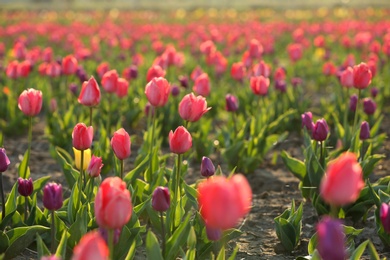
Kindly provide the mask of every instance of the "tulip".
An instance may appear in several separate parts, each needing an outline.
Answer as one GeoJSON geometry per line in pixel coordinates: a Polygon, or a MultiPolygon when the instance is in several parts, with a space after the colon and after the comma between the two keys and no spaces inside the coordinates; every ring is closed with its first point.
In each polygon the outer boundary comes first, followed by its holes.
{"type": "Polygon", "coordinates": [[[168,82],[165,78],[159,77],[158,78],[154,77],[146,86],[145,89],[145,93],[149,102],[154,106],[157,107],[161,107],[165,105],[167,103],[170,91],[170,86],[168,82]]]}
{"type": "Polygon", "coordinates": [[[325,76],[331,76],[336,74],[336,69],[335,65],[331,62],[326,62],[323,66],[322,71],[325,76]]]}
{"type": "Polygon", "coordinates": [[[174,97],[178,96],[180,94],[180,90],[178,86],[174,84],[174,85],[171,86],[171,95],[174,97]]]}
{"type": "Polygon", "coordinates": [[[377,106],[375,102],[376,101],[374,101],[370,98],[366,98],[364,99],[363,100],[363,111],[368,115],[373,115],[375,113],[377,106]]]}
{"type": "Polygon", "coordinates": [[[50,255],[52,256],[43,256],[39,259],[42,260],[61,260],[61,257],[59,257],[55,255],[50,255]]]}
{"type": "Polygon", "coordinates": [[[372,97],[375,98],[378,94],[379,92],[378,88],[374,87],[372,87],[370,92],[372,97]]]}
{"type": "Polygon", "coordinates": [[[91,126],[87,127],[84,123],[78,123],[74,128],[72,134],[72,141],[73,147],[77,149],[78,150],[85,150],[91,147],[93,138],[93,127],[91,126]]]}
{"type": "Polygon", "coordinates": [[[138,76],[138,67],[135,65],[131,65],[129,69],[129,73],[130,79],[136,79],[138,76]]]}
{"type": "Polygon", "coordinates": [[[241,62],[236,62],[238,63],[233,63],[231,70],[231,75],[234,80],[241,81],[244,79],[246,72],[246,70],[244,64],[241,62]]]}
{"type": "Polygon", "coordinates": [[[155,78],[161,78],[165,76],[166,72],[158,65],[153,65],[147,72],[147,82],[149,82],[155,78]]]}
{"type": "Polygon", "coordinates": [[[185,95],[179,105],[179,113],[182,119],[183,119],[190,122],[195,122],[199,120],[202,116],[204,114],[209,110],[212,108],[207,108],[207,103],[206,99],[202,96],[197,97],[192,93],[189,94],[185,95]]]}
{"type": "Polygon", "coordinates": [[[15,60],[15,61],[10,62],[7,67],[6,70],[6,74],[8,78],[15,79],[18,77],[18,71],[17,73],[18,67],[19,62],[15,60]]]}
{"type": "MultiPolygon", "coordinates": [[[[101,227],[98,229],[99,233],[106,243],[107,244],[109,243],[108,238],[108,230],[104,228],[101,227]]],[[[121,229],[115,229],[114,232],[114,237],[113,241],[115,245],[116,244],[120,241],[119,240],[121,233],[121,229]]]]}
{"type": "Polygon", "coordinates": [[[215,172],[215,167],[212,162],[210,158],[204,156],[203,155],[200,169],[202,177],[208,177],[206,178],[213,176],[215,172]]]}
{"type": "Polygon", "coordinates": [[[150,112],[152,116],[154,115],[155,111],[154,105],[153,107],[148,101],[146,105],[145,104],[144,112],[146,116],[149,116],[150,112]]]}
{"type": "Polygon", "coordinates": [[[46,75],[50,77],[57,77],[61,75],[61,66],[56,62],[55,61],[48,63],[46,66],[46,75]]]}
{"type": "Polygon", "coordinates": [[[106,243],[99,233],[95,231],[93,231],[84,235],[79,242],[74,248],[73,253],[72,260],[84,260],[88,259],[101,260],[109,260],[109,250],[106,243]]]}
{"type": "Polygon", "coordinates": [[[0,148],[0,173],[5,172],[8,168],[10,164],[10,161],[7,155],[6,154],[6,150],[4,148],[0,148]]]}
{"type": "Polygon", "coordinates": [[[54,98],[53,97],[50,101],[50,104],[49,109],[51,113],[54,113],[57,109],[58,105],[57,104],[57,100],[54,98]]]}
{"type": "Polygon", "coordinates": [[[294,62],[295,62],[302,58],[303,50],[302,45],[298,43],[292,43],[287,46],[287,50],[291,61],[294,62]]]}
{"type": "Polygon", "coordinates": [[[117,71],[115,70],[109,70],[111,71],[107,71],[103,76],[101,82],[103,89],[104,89],[109,93],[115,93],[117,88],[117,82],[119,77],[117,71]]]}
{"type": "Polygon", "coordinates": [[[183,88],[188,88],[188,77],[186,76],[179,76],[179,80],[180,84],[183,88]]]}
{"type": "Polygon", "coordinates": [[[356,111],[357,104],[358,100],[358,96],[355,94],[350,97],[349,109],[354,112],[356,111]]]}
{"type": "Polygon", "coordinates": [[[217,241],[222,237],[222,233],[221,229],[217,228],[212,228],[206,225],[206,232],[207,238],[211,241],[217,241]]]}
{"type": "Polygon", "coordinates": [[[349,67],[348,68],[341,72],[340,79],[342,87],[343,86],[347,88],[351,88],[355,85],[354,84],[353,68],[349,67]]]}
{"type": "Polygon", "coordinates": [[[111,146],[116,156],[119,160],[123,160],[127,158],[131,155],[131,142],[129,134],[122,128],[115,132],[111,140],[111,146]]]}
{"type": "Polygon", "coordinates": [[[256,39],[252,39],[250,42],[249,49],[249,56],[253,59],[255,59],[260,58],[263,52],[263,47],[260,42],[256,39]]]}
{"type": "Polygon", "coordinates": [[[78,100],[79,103],[85,106],[95,106],[99,104],[101,96],[99,87],[94,77],[92,75],[91,78],[83,83],[82,86],[80,94],[78,100]]]}
{"type": "Polygon", "coordinates": [[[170,195],[169,190],[168,188],[159,186],[154,191],[152,197],[152,207],[155,211],[162,212],[166,211],[169,209],[170,205],[170,195]]]}
{"type": "Polygon", "coordinates": [[[306,128],[311,134],[312,130],[313,132],[314,124],[312,120],[312,113],[310,112],[305,112],[305,113],[301,115],[302,126],[303,127],[301,128],[306,127],[306,128]]]}
{"type": "Polygon", "coordinates": [[[99,76],[99,78],[102,78],[105,73],[109,71],[109,64],[105,62],[102,63],[98,66],[96,70],[99,76]]]}
{"type": "Polygon", "coordinates": [[[353,68],[353,83],[355,88],[360,89],[366,89],[371,82],[372,76],[370,69],[367,64],[363,63],[358,64],[360,65],[355,65],[353,68]]]}
{"type": "Polygon", "coordinates": [[[329,130],[328,126],[325,120],[326,119],[319,119],[319,121],[318,119],[313,127],[312,136],[312,137],[314,140],[322,142],[322,141],[326,140],[327,136],[328,136],[329,130]]]}
{"type": "Polygon", "coordinates": [[[386,233],[390,234],[390,219],[389,204],[383,203],[382,204],[380,208],[380,219],[383,226],[383,228],[386,233]]]}
{"type": "Polygon", "coordinates": [[[241,218],[242,218],[249,212],[252,200],[252,192],[249,184],[245,177],[240,174],[235,174],[232,178],[228,179],[222,176],[218,176],[209,178],[198,186],[198,201],[201,215],[207,226],[211,228],[224,230],[235,227],[241,218]]]}
{"type": "Polygon", "coordinates": [[[209,95],[210,91],[210,81],[208,75],[205,73],[202,74],[196,78],[193,89],[193,91],[199,95],[206,97],[209,95]]]}
{"type": "Polygon", "coordinates": [[[104,165],[102,162],[102,158],[97,156],[93,155],[91,159],[87,169],[86,169],[88,174],[92,177],[94,178],[99,176],[102,168],[104,165]]]}
{"type": "Polygon", "coordinates": [[[62,59],[62,70],[65,75],[70,75],[75,74],[78,68],[78,62],[76,58],[72,55],[68,55],[62,59]]]}
{"type": "Polygon", "coordinates": [[[192,146],[192,139],[191,135],[188,131],[184,126],[179,126],[174,132],[170,131],[169,136],[169,144],[171,152],[178,154],[182,154],[188,151],[192,146]]]}
{"type": "Polygon", "coordinates": [[[117,88],[116,93],[119,98],[122,98],[127,96],[128,94],[129,83],[126,79],[122,78],[119,78],[117,82],[117,88]]]}
{"type": "Polygon", "coordinates": [[[227,94],[225,98],[226,102],[226,104],[225,109],[230,112],[234,112],[234,111],[238,110],[238,102],[237,98],[233,95],[229,94],[227,94]]]}
{"type": "Polygon", "coordinates": [[[24,90],[20,95],[18,101],[18,106],[21,111],[27,116],[31,116],[30,117],[38,115],[40,113],[42,106],[42,92],[38,90],[33,89],[29,88],[31,89],[24,90]]]}
{"type": "Polygon", "coordinates": [[[267,95],[270,82],[269,78],[263,77],[264,76],[259,76],[257,77],[251,77],[250,82],[250,86],[252,91],[255,95],[259,95],[263,96],[267,95]]]}
{"type": "Polygon", "coordinates": [[[259,64],[255,65],[253,69],[253,76],[255,77],[262,76],[268,78],[270,75],[270,69],[268,65],[263,61],[260,61],[259,64]]]}
{"type": "Polygon", "coordinates": [[[302,79],[298,77],[295,77],[291,79],[291,83],[294,88],[302,84],[302,79]]]}
{"type": "Polygon", "coordinates": [[[199,76],[203,74],[203,69],[202,71],[201,67],[197,66],[196,69],[195,67],[190,76],[190,77],[193,81],[197,81],[196,80],[199,76]]]}
{"type": "Polygon", "coordinates": [[[361,124],[359,137],[361,141],[362,140],[365,140],[369,138],[370,138],[370,127],[368,123],[369,122],[363,121],[361,124]]]}
{"type": "Polygon", "coordinates": [[[43,204],[46,209],[51,210],[57,210],[61,208],[63,204],[62,189],[62,188],[61,184],[51,183],[49,183],[44,187],[43,192],[43,204]]]}
{"type": "Polygon", "coordinates": [[[26,197],[31,195],[33,191],[33,182],[31,178],[27,179],[24,179],[19,177],[18,180],[18,191],[20,195],[26,197]]]}
{"type": "Polygon", "coordinates": [[[28,77],[29,73],[31,72],[32,66],[31,62],[27,60],[24,61],[18,64],[17,71],[17,77],[24,77],[24,78],[28,77]]]}
{"type": "Polygon", "coordinates": [[[346,258],[345,239],[345,235],[343,231],[343,227],[340,221],[332,219],[326,216],[320,222],[317,226],[317,238],[318,242],[317,247],[318,252],[323,260],[345,260],[346,258]]]}
{"type": "Polygon", "coordinates": [[[102,183],[99,188],[95,198],[95,205],[94,205],[96,220],[97,224],[101,227],[112,230],[116,229],[121,228],[129,221],[132,213],[132,205],[131,201],[130,192],[126,188],[126,183],[117,177],[107,177],[102,183]]]}
{"type": "Polygon", "coordinates": [[[284,80],[276,80],[275,83],[275,89],[279,90],[280,92],[285,93],[287,89],[286,88],[286,81],[284,80]]]}
{"type": "MultiPolygon", "coordinates": [[[[88,165],[90,164],[91,158],[91,150],[89,149],[87,149],[83,151],[84,155],[83,162],[83,171],[87,169],[88,165]]],[[[75,160],[74,162],[77,169],[81,170],[81,151],[76,149],[73,146],[73,151],[75,156],[75,160]]]]}
{"type": "Polygon", "coordinates": [[[320,194],[324,201],[331,205],[336,206],[342,206],[347,204],[352,203],[357,199],[364,185],[362,169],[360,165],[357,161],[357,157],[354,153],[346,152],[340,156],[328,165],[326,172],[321,182],[320,187],[320,194]]]}
{"type": "Polygon", "coordinates": [[[70,83],[68,87],[69,91],[75,96],[77,96],[78,87],[76,83],[70,83]]]}

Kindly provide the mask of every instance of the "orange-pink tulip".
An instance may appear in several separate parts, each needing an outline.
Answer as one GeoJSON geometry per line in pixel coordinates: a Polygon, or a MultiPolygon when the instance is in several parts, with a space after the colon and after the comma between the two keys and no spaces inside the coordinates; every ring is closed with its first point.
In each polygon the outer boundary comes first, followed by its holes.
{"type": "Polygon", "coordinates": [[[109,260],[109,249],[106,243],[99,233],[95,231],[93,231],[86,234],[82,237],[80,241],[74,248],[72,260],[84,260],[88,259],[101,260],[109,260]]]}

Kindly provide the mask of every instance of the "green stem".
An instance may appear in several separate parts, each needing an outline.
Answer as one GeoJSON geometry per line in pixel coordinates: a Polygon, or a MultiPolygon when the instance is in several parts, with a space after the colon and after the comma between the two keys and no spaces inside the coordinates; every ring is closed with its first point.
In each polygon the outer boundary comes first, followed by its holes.
{"type": "Polygon", "coordinates": [[[361,93],[361,89],[359,89],[358,92],[358,99],[357,101],[355,113],[353,126],[352,130],[353,134],[355,132],[355,128],[357,123],[358,111],[360,101],[361,93]]]}
{"type": "Polygon", "coordinates": [[[90,126],[92,126],[92,124],[93,118],[92,120],[93,116],[93,108],[91,105],[90,110],[90,126]]]}
{"type": "Polygon", "coordinates": [[[123,179],[124,165],[124,160],[120,160],[120,178],[123,179]]]}
{"type": "Polygon", "coordinates": [[[84,150],[81,150],[81,155],[80,168],[80,172],[83,188],[84,190],[86,183],[86,176],[84,174],[84,150]]]}
{"type": "Polygon", "coordinates": [[[24,205],[25,203],[24,208],[25,212],[24,213],[24,221],[26,224],[28,213],[28,198],[27,196],[25,197],[25,201],[24,205]]]}
{"type": "Polygon", "coordinates": [[[337,206],[331,205],[331,207],[330,216],[334,218],[338,218],[338,216],[339,208],[337,206]]]}
{"type": "Polygon", "coordinates": [[[238,133],[237,129],[236,120],[236,116],[234,110],[232,113],[232,118],[234,130],[235,135],[234,138],[236,138],[238,133]]]}
{"type": "Polygon", "coordinates": [[[2,174],[4,173],[0,172],[0,184],[1,192],[1,196],[2,202],[1,200],[2,206],[2,219],[4,219],[6,211],[5,210],[5,199],[4,195],[3,182],[3,176],[2,174]]]}
{"type": "Polygon", "coordinates": [[[163,216],[163,212],[160,212],[160,218],[161,222],[162,234],[161,233],[162,239],[162,255],[165,256],[165,228],[163,216]]]}
{"type": "Polygon", "coordinates": [[[114,257],[114,231],[113,229],[109,229],[108,232],[108,242],[110,258],[112,260],[114,260],[113,255],[114,257]]]}
{"type": "Polygon", "coordinates": [[[29,119],[29,123],[28,140],[28,146],[27,157],[27,161],[25,165],[22,178],[26,179],[27,177],[27,170],[29,163],[30,156],[32,143],[32,118],[30,115],[29,119]]]}
{"type": "Polygon", "coordinates": [[[151,114],[153,110],[154,109],[154,113],[152,115],[152,129],[150,145],[149,154],[149,174],[147,180],[150,183],[152,183],[152,156],[154,145],[154,140],[155,130],[156,122],[155,124],[156,118],[157,109],[155,109],[154,108],[152,105],[150,108],[151,110],[150,109],[151,114]]]}
{"type": "Polygon", "coordinates": [[[53,210],[52,209],[51,225],[51,253],[54,254],[55,252],[55,230],[56,232],[55,227],[55,211],[53,210]]]}
{"type": "Polygon", "coordinates": [[[110,130],[111,118],[111,108],[112,98],[112,94],[109,94],[108,99],[109,104],[108,105],[108,113],[107,128],[107,134],[110,134],[110,130]]]}
{"type": "Polygon", "coordinates": [[[323,168],[325,168],[324,165],[323,150],[323,141],[320,141],[320,163],[323,168]]]}
{"type": "MultiPolygon", "coordinates": [[[[180,183],[181,161],[182,155],[180,154],[178,154],[177,160],[176,177],[175,189],[174,198],[176,207],[177,207],[177,203],[180,199],[180,183]]],[[[172,234],[174,230],[175,228],[176,230],[175,222],[175,218],[176,208],[174,208],[173,217],[173,227],[172,234]]]]}

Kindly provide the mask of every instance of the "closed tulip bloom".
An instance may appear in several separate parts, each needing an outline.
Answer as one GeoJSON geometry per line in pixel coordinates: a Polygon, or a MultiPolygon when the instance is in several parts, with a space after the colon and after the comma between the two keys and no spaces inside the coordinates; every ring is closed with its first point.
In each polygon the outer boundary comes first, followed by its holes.
{"type": "Polygon", "coordinates": [[[180,90],[178,86],[175,84],[171,86],[171,95],[174,97],[178,96],[180,94],[180,90]]]}
{"type": "Polygon", "coordinates": [[[198,66],[196,67],[195,67],[193,71],[192,71],[190,76],[191,80],[195,81],[198,77],[204,73],[202,69],[200,69],[202,68],[198,66]]]}
{"type": "Polygon", "coordinates": [[[107,71],[103,76],[101,82],[103,89],[109,93],[115,93],[117,89],[117,82],[119,77],[117,71],[115,70],[109,70],[111,71],[107,71]]]}
{"type": "Polygon", "coordinates": [[[122,78],[119,78],[117,82],[117,88],[116,93],[119,98],[121,98],[126,97],[128,93],[129,83],[126,79],[122,78]]]}
{"type": "Polygon", "coordinates": [[[8,78],[15,79],[18,77],[18,63],[19,65],[18,61],[15,60],[15,61],[10,62],[7,67],[6,70],[6,74],[8,78]]]}
{"type": "Polygon", "coordinates": [[[201,75],[197,77],[194,84],[193,91],[199,95],[206,97],[209,95],[210,91],[210,81],[208,76],[206,73],[202,73],[201,75]]]}
{"type": "Polygon", "coordinates": [[[312,138],[317,141],[322,141],[326,140],[327,136],[328,136],[329,130],[328,126],[325,120],[326,119],[321,119],[317,120],[313,128],[312,134],[312,138]]]}
{"type": "Polygon", "coordinates": [[[179,126],[174,132],[170,131],[169,136],[169,144],[171,152],[178,154],[182,154],[188,151],[192,146],[192,139],[191,135],[188,131],[184,126],[179,126]]]}
{"type": "Polygon", "coordinates": [[[358,96],[355,94],[350,97],[349,109],[354,112],[355,111],[356,111],[357,104],[358,100],[358,96]]]}
{"type": "Polygon", "coordinates": [[[301,128],[306,127],[306,128],[311,134],[312,130],[313,132],[314,124],[312,120],[312,113],[310,112],[305,112],[305,113],[301,115],[302,126],[303,127],[301,128]]]}
{"type": "Polygon", "coordinates": [[[78,62],[76,58],[72,55],[68,55],[62,59],[62,72],[66,75],[70,75],[75,74],[78,68],[78,62]]]}
{"type": "Polygon", "coordinates": [[[63,204],[62,190],[62,186],[59,184],[53,183],[49,183],[44,187],[43,192],[43,204],[46,209],[51,210],[57,210],[61,208],[63,204]]]}
{"type": "Polygon", "coordinates": [[[371,83],[372,75],[372,74],[368,65],[364,63],[360,63],[359,65],[355,65],[353,68],[353,74],[354,78],[353,83],[354,81],[354,87],[358,89],[362,89],[367,88],[370,83],[371,83]]]}
{"type": "Polygon", "coordinates": [[[152,106],[148,101],[146,105],[145,104],[144,112],[146,116],[152,115],[151,116],[155,113],[155,108],[156,107],[152,106]]]}
{"type": "Polygon", "coordinates": [[[292,43],[287,46],[287,50],[291,61],[294,62],[295,62],[302,58],[303,53],[303,49],[301,44],[297,43],[292,43]]]}
{"type": "Polygon", "coordinates": [[[374,98],[378,95],[379,91],[378,88],[374,87],[370,89],[372,90],[370,92],[372,97],[374,98]]]}
{"type": "Polygon", "coordinates": [[[158,186],[154,191],[152,197],[152,207],[155,211],[162,212],[166,211],[169,209],[170,205],[170,196],[169,189],[166,187],[158,186]]]}
{"type": "Polygon", "coordinates": [[[270,76],[270,69],[268,65],[263,61],[260,61],[259,64],[255,65],[253,69],[253,76],[257,77],[258,76],[263,76],[267,78],[270,76]]]}
{"type": "Polygon", "coordinates": [[[238,81],[242,81],[244,79],[246,72],[246,70],[244,64],[241,62],[236,62],[238,63],[233,63],[231,70],[231,74],[232,78],[238,81]]]}
{"type": "Polygon", "coordinates": [[[204,156],[203,155],[200,169],[202,177],[210,177],[214,175],[215,171],[215,167],[212,162],[210,158],[204,156]]]}
{"type": "Polygon", "coordinates": [[[84,123],[78,123],[74,128],[72,133],[73,147],[79,150],[85,150],[91,147],[92,142],[93,138],[93,127],[91,126],[87,127],[84,123]]]}
{"type": "Polygon", "coordinates": [[[370,138],[370,127],[368,123],[369,122],[363,121],[361,124],[359,137],[361,141],[362,140],[365,140],[369,138],[370,138]]]}
{"type": "Polygon", "coordinates": [[[131,155],[131,142],[129,134],[124,130],[126,129],[121,128],[115,132],[111,140],[111,146],[114,152],[114,153],[119,160],[123,160],[127,158],[131,155]]]}
{"type": "Polygon", "coordinates": [[[102,63],[98,66],[96,70],[100,78],[102,78],[105,73],[109,71],[109,64],[105,62],[102,63]]]}
{"type": "Polygon", "coordinates": [[[79,242],[74,248],[73,253],[72,260],[85,260],[89,259],[98,260],[109,260],[109,249],[105,241],[97,231],[93,231],[84,235],[79,242]]]}
{"type": "Polygon", "coordinates": [[[178,77],[181,86],[184,88],[188,88],[188,83],[189,85],[188,81],[188,77],[186,76],[181,75],[180,77],[179,75],[179,79],[178,77]]]}
{"type": "MultiPolygon", "coordinates": [[[[83,170],[86,170],[90,163],[91,159],[91,149],[87,149],[85,150],[84,151],[83,170]]],[[[73,150],[75,157],[74,164],[75,162],[75,166],[79,171],[81,168],[81,151],[76,149],[73,146],[73,150]]]]}
{"type": "Polygon", "coordinates": [[[32,66],[31,62],[28,60],[26,60],[18,64],[17,71],[17,77],[28,77],[29,73],[31,72],[32,66]]]}
{"type": "Polygon", "coordinates": [[[318,252],[323,260],[345,260],[347,257],[345,246],[345,235],[340,221],[331,218],[326,215],[320,222],[317,226],[317,238],[318,242],[317,247],[318,252]]]}
{"type": "Polygon", "coordinates": [[[217,176],[210,178],[203,182],[198,187],[198,201],[201,215],[207,226],[211,228],[224,230],[235,227],[242,218],[249,212],[252,200],[252,192],[249,183],[243,175],[239,174],[235,174],[232,178],[228,179],[221,176],[217,176]]]}
{"type": "Polygon", "coordinates": [[[328,165],[326,172],[321,182],[320,189],[320,194],[324,201],[331,205],[338,206],[342,206],[351,203],[355,202],[364,186],[363,176],[362,169],[360,165],[357,161],[357,157],[354,153],[346,152],[340,156],[328,165]]]}
{"type": "Polygon", "coordinates": [[[5,172],[8,168],[10,164],[10,161],[7,155],[6,154],[6,150],[4,148],[0,148],[0,172],[5,172]]]}
{"type": "Polygon", "coordinates": [[[91,76],[91,77],[88,81],[84,81],[82,85],[81,91],[78,100],[79,103],[86,106],[95,106],[99,104],[100,102],[101,95],[100,90],[98,84],[93,76],[91,76]]]}
{"type": "Polygon", "coordinates": [[[41,110],[42,106],[42,93],[41,91],[30,88],[31,89],[24,90],[20,95],[18,101],[18,106],[21,111],[27,116],[35,116],[39,114],[41,110]]]}
{"type": "Polygon", "coordinates": [[[130,192],[126,188],[126,183],[122,181],[119,177],[107,177],[102,183],[99,188],[95,198],[95,203],[94,207],[95,211],[96,221],[99,226],[108,229],[113,229],[122,228],[130,219],[132,212],[132,205],[131,201],[130,192]]]}
{"type": "Polygon", "coordinates": [[[179,113],[182,119],[183,119],[190,122],[195,122],[199,120],[202,116],[204,114],[209,110],[212,108],[207,108],[207,103],[206,99],[202,96],[197,96],[197,97],[192,93],[189,94],[185,95],[179,105],[179,113]]]}
{"type": "Polygon", "coordinates": [[[168,82],[165,78],[159,77],[158,78],[154,77],[146,86],[145,89],[145,93],[150,104],[156,107],[161,107],[165,105],[167,103],[170,92],[170,86],[168,82]]]}
{"type": "Polygon", "coordinates": [[[238,102],[237,98],[233,95],[229,94],[227,94],[225,98],[226,102],[226,104],[225,109],[230,112],[234,112],[234,111],[238,110],[238,102]]]}
{"type": "Polygon", "coordinates": [[[363,111],[368,115],[373,115],[375,113],[377,106],[375,102],[376,101],[374,101],[370,98],[366,98],[364,99],[363,100],[363,111]]]}
{"type": "Polygon", "coordinates": [[[380,208],[380,219],[384,229],[386,233],[390,234],[390,219],[389,204],[383,203],[382,204],[380,208]]]}
{"type": "Polygon", "coordinates": [[[104,165],[102,162],[102,158],[94,155],[93,154],[87,169],[87,173],[88,173],[90,177],[94,177],[94,178],[99,176],[102,168],[104,165]]]}
{"type": "Polygon", "coordinates": [[[324,63],[322,70],[323,74],[326,76],[330,76],[335,75],[337,70],[335,66],[332,62],[329,61],[329,62],[324,63]]]}
{"type": "Polygon", "coordinates": [[[53,61],[53,62],[47,64],[46,67],[46,75],[50,77],[57,77],[61,75],[61,64],[60,66],[57,62],[53,61]]]}
{"type": "Polygon", "coordinates": [[[269,78],[263,77],[264,76],[259,76],[257,77],[251,77],[250,82],[250,86],[252,91],[255,95],[259,95],[263,96],[267,95],[270,82],[269,78]]]}
{"type": "Polygon", "coordinates": [[[353,72],[353,68],[349,67],[348,68],[341,72],[340,79],[342,87],[343,86],[347,88],[352,88],[354,85],[354,79],[353,72]]]}
{"type": "Polygon", "coordinates": [[[147,82],[150,82],[153,78],[157,78],[164,77],[166,74],[165,70],[164,70],[158,65],[153,65],[147,72],[147,82]]]}
{"type": "Polygon", "coordinates": [[[18,190],[19,194],[25,197],[30,196],[32,194],[33,190],[33,182],[31,178],[27,179],[24,179],[19,177],[18,180],[18,190]]]}

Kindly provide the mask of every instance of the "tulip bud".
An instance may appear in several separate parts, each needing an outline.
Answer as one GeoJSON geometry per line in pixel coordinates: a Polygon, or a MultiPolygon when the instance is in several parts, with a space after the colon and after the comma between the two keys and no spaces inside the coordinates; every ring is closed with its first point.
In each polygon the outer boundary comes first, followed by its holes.
{"type": "Polygon", "coordinates": [[[381,222],[386,233],[390,234],[390,219],[389,204],[383,203],[382,204],[380,210],[380,216],[381,222]]]}
{"type": "Polygon", "coordinates": [[[294,88],[295,88],[300,85],[301,85],[303,81],[302,80],[302,79],[298,77],[295,77],[291,79],[291,83],[294,88]]]}
{"type": "Polygon", "coordinates": [[[97,231],[93,231],[84,235],[79,242],[74,248],[73,253],[72,260],[98,259],[109,259],[109,249],[107,245],[101,235],[97,231]]]}
{"type": "Polygon", "coordinates": [[[94,155],[93,155],[90,162],[88,167],[87,169],[87,173],[92,177],[98,177],[100,174],[101,170],[104,165],[102,162],[102,158],[101,157],[97,157],[94,155]]]}
{"type": "Polygon", "coordinates": [[[318,141],[322,141],[326,140],[327,136],[328,136],[329,130],[328,126],[325,120],[326,119],[321,119],[317,120],[313,128],[312,137],[314,140],[318,141]]]}
{"type": "Polygon", "coordinates": [[[91,147],[93,138],[93,127],[91,126],[87,127],[84,123],[78,123],[74,128],[72,134],[72,141],[73,147],[79,150],[85,150],[91,147]]]}
{"type": "Polygon", "coordinates": [[[286,84],[285,80],[279,80],[275,81],[275,88],[281,92],[284,93],[286,92],[286,84]]]}
{"type": "Polygon", "coordinates": [[[360,132],[360,136],[359,134],[360,140],[365,140],[369,138],[370,138],[370,127],[368,123],[369,122],[364,121],[361,123],[360,132]]]}
{"type": "Polygon", "coordinates": [[[76,83],[70,83],[69,86],[69,90],[72,94],[76,96],[77,94],[78,87],[76,83]]]}
{"type": "MultiPolygon", "coordinates": [[[[89,149],[85,149],[87,150],[84,150],[83,170],[86,170],[87,168],[90,163],[91,159],[91,150],[89,149]]],[[[75,167],[80,170],[81,168],[81,151],[76,149],[73,146],[73,150],[75,157],[74,164],[75,162],[75,167]]]]}
{"type": "Polygon", "coordinates": [[[353,68],[353,83],[355,88],[360,89],[364,89],[368,87],[368,86],[371,82],[372,77],[372,73],[368,65],[364,63],[360,63],[359,65],[355,65],[353,68]]]}
{"type": "Polygon", "coordinates": [[[206,97],[209,95],[210,91],[210,80],[207,74],[206,73],[202,73],[201,75],[197,77],[194,83],[193,91],[197,94],[206,97]]]}
{"type": "Polygon", "coordinates": [[[312,113],[310,112],[305,112],[305,113],[301,115],[302,126],[303,127],[301,128],[306,127],[306,128],[311,134],[312,130],[313,132],[314,124],[312,120],[312,113]]]}
{"type": "Polygon", "coordinates": [[[217,241],[221,238],[222,234],[222,233],[221,229],[217,228],[213,228],[209,227],[206,225],[206,232],[207,238],[211,241],[217,241]]]}
{"type": "Polygon", "coordinates": [[[152,208],[157,211],[162,212],[166,211],[169,209],[170,205],[170,195],[169,190],[168,188],[159,186],[154,191],[152,197],[152,208]]]}
{"type": "Polygon", "coordinates": [[[343,228],[340,221],[332,219],[326,216],[320,222],[317,226],[317,237],[318,241],[317,248],[322,260],[342,260],[346,259],[345,240],[345,235],[343,231],[343,228]]]}
{"type": "Polygon", "coordinates": [[[119,160],[123,160],[127,158],[131,155],[131,142],[129,134],[124,130],[126,129],[121,128],[115,132],[111,140],[111,146],[113,150],[115,155],[119,160]]]}
{"type": "Polygon", "coordinates": [[[379,92],[378,88],[374,87],[372,87],[370,93],[371,91],[371,95],[374,99],[378,94],[379,92]]]}
{"type": "Polygon", "coordinates": [[[356,94],[352,95],[350,98],[349,109],[354,112],[356,111],[357,104],[358,100],[358,98],[356,94]]]}
{"type": "Polygon", "coordinates": [[[185,95],[179,105],[179,113],[182,119],[183,119],[190,122],[195,122],[199,120],[210,108],[207,108],[207,103],[206,99],[202,96],[197,96],[197,97],[192,93],[185,95]]]}
{"type": "Polygon", "coordinates": [[[50,107],[50,112],[53,113],[57,110],[57,102],[55,98],[52,98],[50,101],[50,105],[49,109],[50,107]]]}
{"type": "Polygon", "coordinates": [[[84,81],[78,100],[79,103],[86,106],[95,106],[99,104],[100,102],[101,95],[99,87],[96,81],[93,76],[87,81],[84,81]]]}
{"type": "Polygon", "coordinates": [[[168,82],[165,78],[159,77],[153,77],[153,79],[146,85],[145,89],[145,93],[149,102],[154,106],[157,107],[161,107],[165,105],[167,103],[170,92],[170,86],[168,82]]]}
{"type": "Polygon", "coordinates": [[[371,115],[375,113],[377,106],[375,102],[370,98],[365,98],[363,101],[363,110],[367,115],[371,115]]]}
{"type": "Polygon", "coordinates": [[[150,112],[152,116],[153,115],[155,111],[154,105],[153,107],[148,101],[146,105],[145,104],[144,112],[146,116],[150,116],[149,115],[150,112]]]}
{"type": "Polygon", "coordinates": [[[188,131],[184,126],[179,126],[174,132],[170,131],[169,136],[169,144],[171,152],[178,154],[182,154],[188,151],[192,146],[192,139],[191,135],[188,131]]]}
{"type": "Polygon", "coordinates": [[[136,79],[138,76],[138,69],[136,65],[131,65],[129,69],[129,73],[130,79],[136,79]]]}
{"type": "Polygon", "coordinates": [[[18,106],[21,111],[27,116],[35,116],[39,114],[41,110],[43,101],[42,98],[42,92],[38,90],[33,89],[29,88],[31,89],[24,90],[19,97],[18,102],[18,106]]]}
{"type": "Polygon", "coordinates": [[[33,190],[33,182],[31,178],[27,179],[29,180],[25,179],[19,177],[18,180],[18,190],[19,194],[25,197],[30,196],[32,194],[33,190]]]}
{"type": "Polygon", "coordinates": [[[172,85],[171,88],[171,95],[175,97],[179,95],[180,94],[180,90],[178,86],[176,85],[172,85]]]}
{"type": "Polygon", "coordinates": [[[5,172],[8,168],[9,164],[10,166],[10,161],[7,155],[6,154],[6,150],[4,148],[0,148],[0,173],[3,172],[5,172]]]}
{"type": "MultiPolygon", "coordinates": [[[[102,227],[99,227],[99,233],[101,236],[105,241],[108,246],[108,230],[102,227]]],[[[121,229],[119,228],[115,229],[114,230],[114,244],[117,244],[119,241],[120,236],[121,232],[121,229]]]]}
{"type": "Polygon", "coordinates": [[[101,82],[103,89],[105,89],[106,92],[110,93],[114,93],[116,92],[118,79],[119,78],[118,74],[116,70],[109,70],[111,71],[107,71],[103,76],[101,82]]]}
{"type": "Polygon", "coordinates": [[[209,177],[214,175],[215,171],[215,167],[212,162],[210,158],[204,156],[203,155],[200,169],[202,177],[209,177]]]}
{"type": "Polygon", "coordinates": [[[353,87],[354,82],[353,81],[353,68],[349,67],[348,68],[341,72],[340,79],[341,85],[347,88],[349,88],[353,87]]]}
{"type": "Polygon", "coordinates": [[[225,100],[226,98],[226,110],[232,112],[238,110],[238,102],[237,98],[233,95],[229,94],[227,94],[225,100]]]}
{"type": "Polygon", "coordinates": [[[63,204],[62,190],[62,186],[59,184],[53,183],[49,183],[44,187],[43,192],[43,204],[46,209],[51,210],[57,210],[61,208],[63,204]]]}
{"type": "Polygon", "coordinates": [[[188,77],[186,76],[179,76],[179,80],[180,84],[183,88],[188,88],[188,77]]]}

